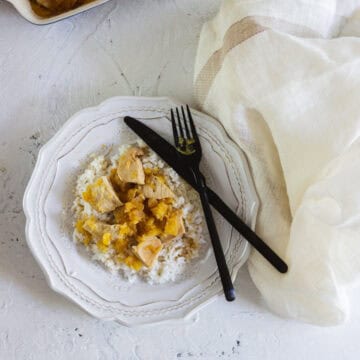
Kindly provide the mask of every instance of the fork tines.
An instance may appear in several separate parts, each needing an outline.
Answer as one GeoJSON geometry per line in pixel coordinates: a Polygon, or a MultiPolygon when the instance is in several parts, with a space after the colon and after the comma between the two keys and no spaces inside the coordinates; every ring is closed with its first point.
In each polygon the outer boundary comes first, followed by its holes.
{"type": "Polygon", "coordinates": [[[180,147],[181,149],[185,148],[187,142],[191,141],[190,142],[199,144],[199,141],[194,122],[190,109],[188,105],[186,105],[186,114],[184,108],[185,107],[181,106],[181,115],[178,106],[175,110],[176,112],[176,118],[173,109],[171,109],[171,119],[174,137],[176,147],[180,147]]]}
{"type": "Polygon", "coordinates": [[[235,298],[235,292],[220,240],[212,213],[207,192],[206,182],[205,178],[201,172],[199,167],[202,156],[201,145],[196,130],[194,122],[188,105],[186,114],[183,106],[181,106],[181,115],[178,107],[176,110],[176,118],[173,110],[171,110],[171,119],[172,123],[174,140],[179,160],[182,162],[182,165],[188,167],[193,175],[201,201],[215,256],[225,296],[228,301],[233,301],[235,298]]]}

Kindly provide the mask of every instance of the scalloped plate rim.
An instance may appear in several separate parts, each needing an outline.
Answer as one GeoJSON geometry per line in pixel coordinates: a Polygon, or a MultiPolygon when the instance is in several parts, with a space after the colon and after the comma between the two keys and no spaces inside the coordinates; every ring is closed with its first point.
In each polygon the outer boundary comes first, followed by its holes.
{"type": "MultiPolygon", "coordinates": [[[[168,101],[178,103],[177,101],[167,97],[147,97],[115,96],[104,101],[97,106],[88,107],[77,112],[73,115],[65,122],[51,139],[40,149],[35,167],[29,181],[24,193],[23,204],[24,211],[26,218],[26,236],[28,245],[32,253],[45,275],[46,280],[51,289],[75,303],[82,308],[88,313],[97,318],[107,320],[113,320],[125,326],[144,326],[152,324],[176,322],[190,318],[199,310],[216,299],[220,295],[221,291],[200,303],[190,307],[185,315],[176,316],[168,319],[163,319],[149,323],[140,323],[132,324],[124,319],[121,319],[115,316],[103,316],[96,314],[86,307],[81,302],[67,294],[65,290],[59,287],[48,272],[40,255],[35,248],[33,243],[28,240],[30,228],[32,224],[35,220],[30,213],[30,206],[29,202],[30,192],[37,172],[42,165],[45,151],[62,135],[66,128],[73,120],[87,113],[99,112],[109,104],[119,100],[124,101],[128,100],[132,102],[141,101],[167,102],[168,101]]],[[[248,178],[247,188],[248,186],[252,196],[252,206],[250,211],[251,227],[254,228],[256,221],[256,217],[259,205],[257,194],[247,164],[246,159],[243,153],[234,142],[230,139],[225,130],[219,122],[210,117],[222,133],[223,137],[227,140],[227,143],[232,144],[238,151],[241,156],[241,161],[245,163],[243,170],[248,178]]],[[[249,246],[246,242],[247,247],[244,248],[244,255],[238,262],[234,264],[233,271],[233,277],[235,278],[240,268],[248,258],[249,252],[249,246]]],[[[203,113],[196,111],[200,114],[203,113]]]]}

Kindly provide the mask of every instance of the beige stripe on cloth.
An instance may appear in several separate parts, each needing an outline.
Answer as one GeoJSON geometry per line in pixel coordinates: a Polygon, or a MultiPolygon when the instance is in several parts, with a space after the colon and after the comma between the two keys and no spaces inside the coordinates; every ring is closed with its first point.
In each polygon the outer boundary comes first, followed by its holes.
{"type": "Polygon", "coordinates": [[[243,42],[260,33],[267,30],[278,30],[292,35],[311,38],[316,37],[321,37],[321,35],[313,30],[302,25],[296,24],[280,19],[264,16],[248,16],[233,24],[226,32],[223,41],[222,47],[214,52],[201,70],[195,81],[195,95],[199,106],[202,107],[205,101],[214,79],[221,68],[225,58],[228,52],[243,42]]]}

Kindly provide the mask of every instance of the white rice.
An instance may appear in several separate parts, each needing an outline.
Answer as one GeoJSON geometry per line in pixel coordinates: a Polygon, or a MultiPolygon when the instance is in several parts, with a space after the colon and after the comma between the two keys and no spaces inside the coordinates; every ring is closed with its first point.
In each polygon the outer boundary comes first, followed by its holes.
{"type": "MultiPolygon", "coordinates": [[[[183,211],[184,223],[186,231],[186,236],[192,238],[197,246],[191,248],[185,244],[183,236],[173,239],[170,244],[164,247],[160,253],[157,261],[151,269],[144,267],[137,272],[126,265],[113,260],[113,254],[110,249],[107,253],[102,253],[94,243],[87,248],[92,255],[92,259],[103,263],[107,268],[113,272],[118,272],[129,281],[143,280],[151,284],[160,284],[177,280],[184,274],[188,265],[192,260],[199,256],[199,250],[204,242],[203,231],[203,217],[199,200],[198,195],[188,184],[184,182],[176,172],[165,164],[154,152],[147,148],[149,150],[147,154],[141,158],[144,168],[152,168],[157,167],[163,170],[169,186],[176,196],[176,200],[173,206],[183,211]],[[185,257],[181,254],[186,246],[187,256],[185,257]]],[[[91,156],[90,162],[84,172],[78,177],[75,190],[75,199],[72,207],[75,218],[74,225],[78,219],[88,216],[94,216],[101,221],[105,221],[109,220],[109,216],[97,212],[83,199],[82,194],[88,185],[92,183],[101,176],[108,175],[111,168],[116,167],[118,159],[130,146],[135,145],[142,147],[147,147],[141,140],[135,144],[127,145],[121,145],[113,156],[95,155],[91,156]]],[[[83,239],[83,235],[74,228],[73,238],[76,243],[82,244],[83,239]]]]}

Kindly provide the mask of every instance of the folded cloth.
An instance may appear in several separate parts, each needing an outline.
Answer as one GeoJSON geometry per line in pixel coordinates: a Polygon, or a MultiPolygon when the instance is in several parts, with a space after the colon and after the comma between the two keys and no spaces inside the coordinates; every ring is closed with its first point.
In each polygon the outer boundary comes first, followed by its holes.
{"type": "Polygon", "coordinates": [[[321,325],[332,325],[342,323],[348,314],[346,287],[360,278],[360,37],[360,1],[334,0],[258,0],[248,1],[224,0],[217,16],[202,28],[195,68],[195,91],[199,107],[221,121],[229,135],[246,153],[261,203],[256,232],[289,263],[289,272],[283,276],[275,270],[254,250],[248,263],[250,275],[271,309],[281,315],[321,325]]]}

